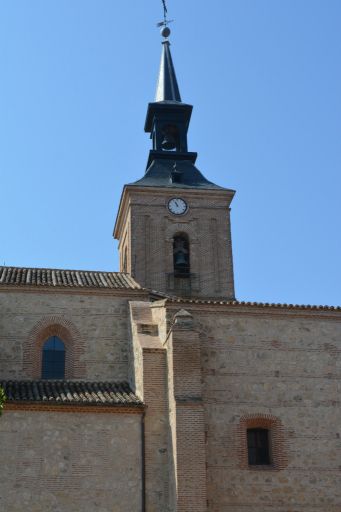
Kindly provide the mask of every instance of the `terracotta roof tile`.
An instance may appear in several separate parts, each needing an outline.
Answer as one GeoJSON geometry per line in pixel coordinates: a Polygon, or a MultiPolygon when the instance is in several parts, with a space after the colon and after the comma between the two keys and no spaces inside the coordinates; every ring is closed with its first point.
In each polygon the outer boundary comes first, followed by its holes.
{"type": "Polygon", "coordinates": [[[52,287],[77,288],[131,289],[141,289],[140,285],[131,277],[127,274],[116,272],[105,272],[53,269],[30,268],[8,267],[0,266],[0,285],[52,287]]]}
{"type": "Polygon", "coordinates": [[[12,402],[27,402],[72,405],[95,405],[128,407],[135,406],[143,406],[143,404],[139,399],[132,391],[127,383],[73,381],[55,380],[26,380],[24,381],[14,380],[8,381],[0,381],[0,386],[4,389],[8,404],[12,402]]]}
{"type": "Polygon", "coordinates": [[[154,300],[158,299],[163,300],[167,303],[206,305],[211,305],[215,306],[220,305],[231,307],[266,308],[286,309],[320,311],[332,311],[341,312],[341,306],[319,305],[278,303],[271,303],[248,301],[229,300],[217,299],[186,298],[182,298],[177,296],[166,294],[162,292],[158,292],[154,290],[150,290],[151,295],[153,296],[154,300]]]}
{"type": "Polygon", "coordinates": [[[276,303],[270,303],[252,302],[232,300],[228,301],[211,299],[213,300],[194,299],[186,298],[181,298],[163,295],[167,301],[172,303],[187,304],[200,304],[204,305],[208,304],[213,305],[222,305],[234,307],[247,306],[245,307],[266,308],[288,309],[311,310],[341,311],[341,306],[317,305],[302,305],[298,304],[276,303]]]}

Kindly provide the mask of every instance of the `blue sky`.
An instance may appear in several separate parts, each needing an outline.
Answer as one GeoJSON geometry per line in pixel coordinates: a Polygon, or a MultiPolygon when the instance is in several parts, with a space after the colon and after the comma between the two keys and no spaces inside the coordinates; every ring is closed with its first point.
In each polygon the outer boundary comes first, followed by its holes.
{"type": "MultiPolygon", "coordinates": [[[[169,0],[169,15],[177,21],[172,26],[172,50],[183,100],[195,106],[189,136],[189,149],[199,153],[198,166],[208,179],[237,191],[232,207],[232,228],[237,298],[243,300],[340,305],[341,275],[341,177],[341,2],[337,0],[217,0],[210,2],[199,0],[169,0]]],[[[106,270],[118,270],[117,246],[111,235],[123,185],[142,177],[151,141],[143,130],[147,103],[153,100],[161,49],[159,33],[154,24],[162,18],[161,0],[121,2],[109,0],[2,0],[0,4],[0,215],[0,261],[6,265],[106,270]]]]}

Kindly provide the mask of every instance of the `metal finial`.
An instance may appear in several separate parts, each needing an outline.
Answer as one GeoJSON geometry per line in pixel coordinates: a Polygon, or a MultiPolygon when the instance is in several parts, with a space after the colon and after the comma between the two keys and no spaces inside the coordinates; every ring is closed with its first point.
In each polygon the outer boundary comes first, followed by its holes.
{"type": "Polygon", "coordinates": [[[171,31],[168,26],[164,26],[161,30],[161,34],[165,39],[169,37],[171,33],[171,31]]]}
{"type": "Polygon", "coordinates": [[[157,27],[161,27],[161,35],[166,39],[170,36],[171,32],[171,31],[167,25],[175,20],[168,20],[167,18],[168,8],[167,10],[166,0],[162,0],[163,7],[164,13],[164,19],[163,21],[158,23],[157,26],[157,27]]]}
{"type": "Polygon", "coordinates": [[[167,22],[167,16],[168,10],[166,4],[166,0],[162,0],[163,7],[164,11],[164,21],[166,25],[167,22]]]}

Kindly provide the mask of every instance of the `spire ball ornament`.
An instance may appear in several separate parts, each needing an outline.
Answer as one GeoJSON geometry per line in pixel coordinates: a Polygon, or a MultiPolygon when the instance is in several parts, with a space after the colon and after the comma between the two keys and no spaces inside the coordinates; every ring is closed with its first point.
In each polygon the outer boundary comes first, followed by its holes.
{"type": "Polygon", "coordinates": [[[170,36],[171,32],[171,31],[168,26],[168,24],[172,22],[174,20],[171,20],[167,19],[167,15],[168,11],[166,3],[166,0],[162,0],[163,7],[164,13],[164,20],[158,23],[157,22],[157,27],[161,27],[160,34],[166,39],[170,36]]]}
{"type": "Polygon", "coordinates": [[[163,26],[165,27],[162,27],[160,32],[161,34],[164,38],[168,38],[170,36],[171,32],[170,28],[167,26],[163,26]]]}

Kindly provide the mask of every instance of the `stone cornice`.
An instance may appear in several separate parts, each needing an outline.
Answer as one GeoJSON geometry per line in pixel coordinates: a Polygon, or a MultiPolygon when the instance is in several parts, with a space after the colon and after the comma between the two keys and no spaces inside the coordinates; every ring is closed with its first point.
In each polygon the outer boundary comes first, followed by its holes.
{"type": "Polygon", "coordinates": [[[56,287],[51,288],[42,286],[31,286],[27,285],[23,286],[19,285],[2,285],[0,288],[0,293],[31,293],[40,294],[40,293],[49,294],[84,295],[96,295],[100,296],[123,297],[129,300],[147,299],[149,295],[149,291],[141,288],[136,290],[128,289],[122,289],[90,288],[78,288],[56,287]]]}
{"type": "Polygon", "coordinates": [[[43,412],[77,413],[85,413],[89,414],[92,413],[99,414],[97,413],[116,414],[143,414],[145,407],[144,405],[130,407],[126,407],[119,406],[115,407],[111,406],[83,405],[79,406],[75,405],[64,405],[42,404],[38,404],[31,402],[20,402],[12,403],[6,402],[4,409],[4,414],[7,412],[20,411],[43,412]]]}
{"type": "Polygon", "coordinates": [[[113,234],[115,239],[120,239],[122,227],[124,225],[127,212],[130,201],[129,200],[130,196],[136,194],[150,197],[153,196],[172,196],[180,194],[199,198],[207,200],[209,198],[220,198],[226,200],[228,197],[228,206],[229,206],[235,194],[235,191],[230,189],[214,189],[176,188],[172,189],[171,187],[141,187],[134,185],[125,185],[121,197],[113,234]]]}
{"type": "Polygon", "coordinates": [[[160,187],[150,187],[152,186],[145,187],[134,185],[126,185],[123,192],[128,191],[134,193],[142,194],[147,196],[154,195],[158,195],[162,196],[169,195],[187,194],[198,197],[205,198],[205,200],[208,196],[217,198],[222,197],[224,198],[229,197],[233,198],[235,191],[230,189],[203,189],[186,187],[184,188],[160,187]]]}

